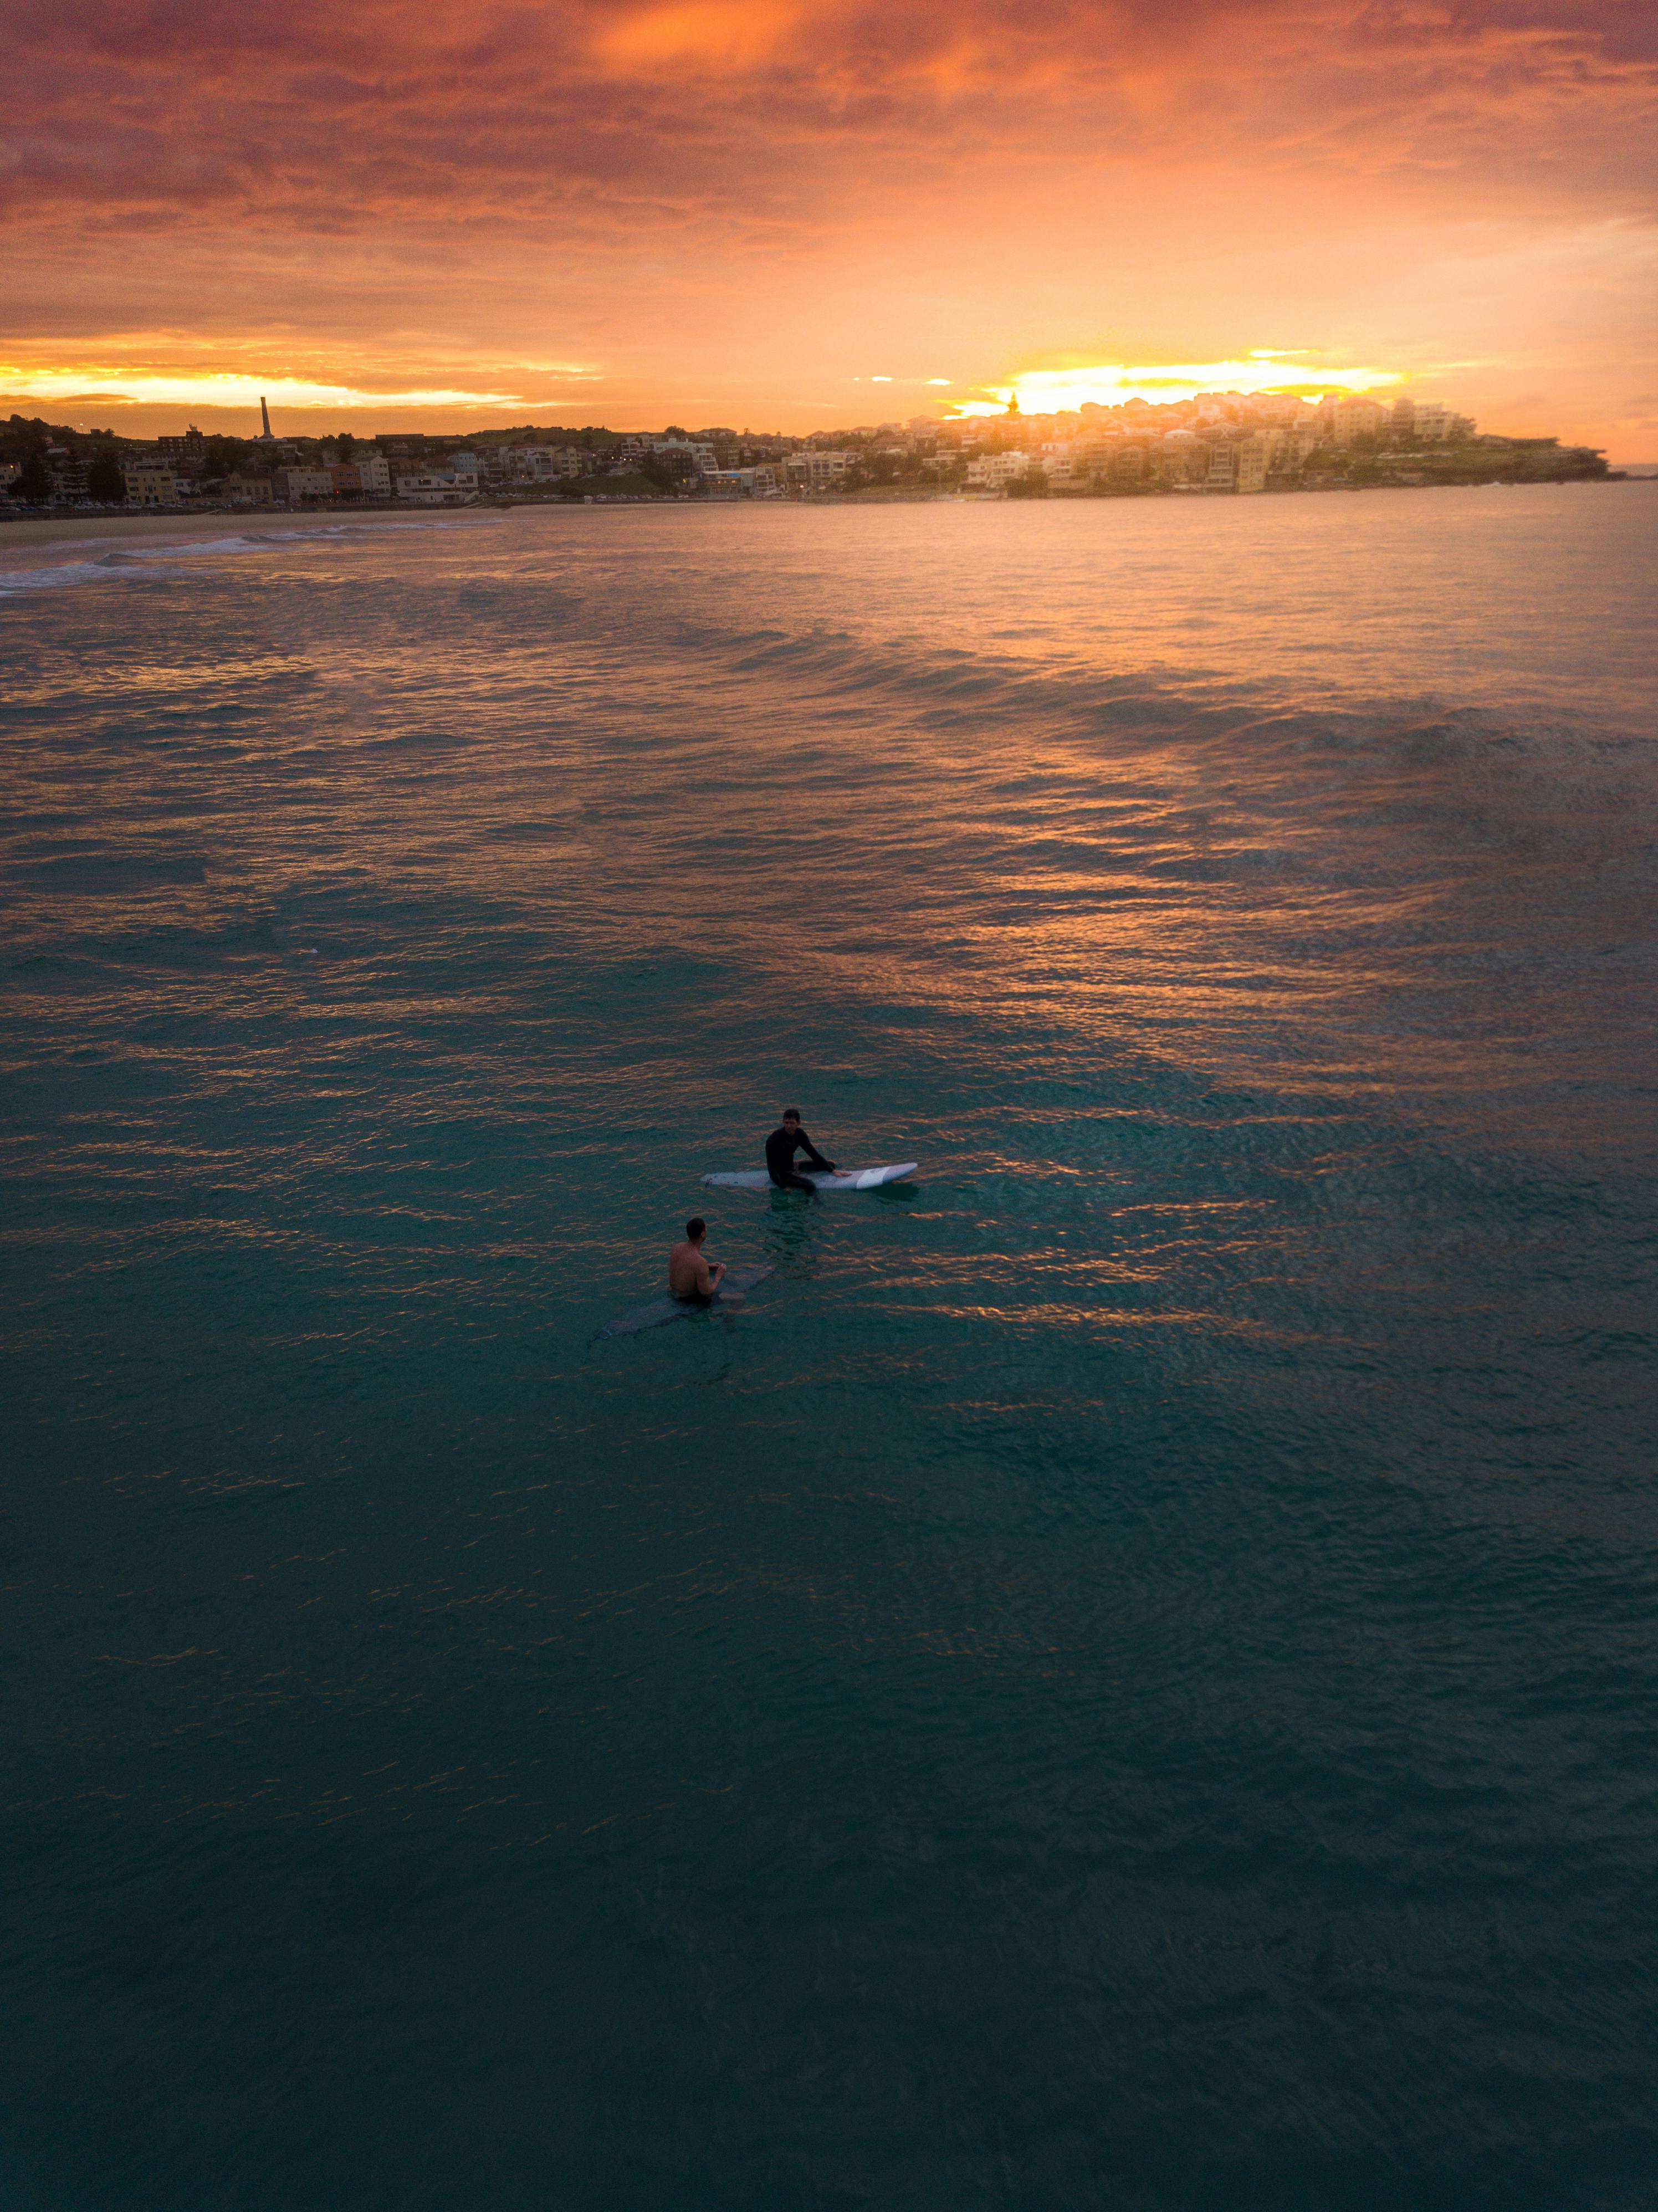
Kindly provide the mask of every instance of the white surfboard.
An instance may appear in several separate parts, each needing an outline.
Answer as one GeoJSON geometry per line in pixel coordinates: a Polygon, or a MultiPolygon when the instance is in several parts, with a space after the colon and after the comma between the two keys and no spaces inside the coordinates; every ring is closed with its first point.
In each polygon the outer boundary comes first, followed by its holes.
{"type": "MultiPolygon", "coordinates": [[[[908,1163],[831,1172],[806,1169],[798,1170],[804,1180],[814,1185],[820,1192],[869,1190],[909,1179],[918,1171],[919,1162],[908,1163]]],[[[763,1190],[774,1187],[766,1170],[714,1173],[702,1176],[703,1184],[721,1188],[763,1190]]]]}

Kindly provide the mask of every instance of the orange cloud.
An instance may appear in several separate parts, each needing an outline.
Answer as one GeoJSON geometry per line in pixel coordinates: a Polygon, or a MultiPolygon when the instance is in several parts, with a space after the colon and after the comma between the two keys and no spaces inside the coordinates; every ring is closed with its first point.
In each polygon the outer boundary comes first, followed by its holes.
{"type": "Polygon", "coordinates": [[[1451,356],[1515,362],[1514,390],[1603,422],[1648,383],[1658,57],[1650,9],[1615,0],[962,0],[947,11],[914,0],[692,0],[658,7],[581,0],[556,10],[511,0],[228,10],[214,0],[65,0],[17,16],[11,37],[0,215],[6,223],[8,336],[18,359],[113,359],[119,333],[171,333],[208,352],[258,337],[293,374],[365,388],[535,392],[500,364],[535,359],[594,364],[606,404],[673,413],[701,396],[711,416],[765,408],[821,421],[864,370],[873,331],[895,374],[998,386],[1036,359],[1217,361],[1276,338],[1411,369],[1451,356]]]}
{"type": "Polygon", "coordinates": [[[688,3],[651,9],[603,29],[593,48],[600,64],[624,75],[637,70],[650,74],[665,66],[701,74],[750,68],[776,55],[800,19],[803,11],[795,6],[754,5],[751,0],[688,0],[688,3]]]}

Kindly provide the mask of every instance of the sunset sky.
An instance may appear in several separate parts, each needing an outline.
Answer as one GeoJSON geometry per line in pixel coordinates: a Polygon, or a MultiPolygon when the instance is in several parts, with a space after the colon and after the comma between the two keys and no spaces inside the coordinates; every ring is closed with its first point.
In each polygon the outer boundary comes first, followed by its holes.
{"type": "Polygon", "coordinates": [[[279,429],[530,422],[813,429],[940,412],[1036,371],[1210,365],[1276,354],[1286,383],[1388,374],[1475,411],[1484,427],[1587,439],[1620,460],[1658,459],[1658,10],[1647,0],[1221,0],[877,7],[732,0],[661,7],[489,0],[470,6],[66,0],[14,15],[0,154],[4,230],[0,410],[125,428],[257,428],[248,395],[269,392],[279,429]]]}

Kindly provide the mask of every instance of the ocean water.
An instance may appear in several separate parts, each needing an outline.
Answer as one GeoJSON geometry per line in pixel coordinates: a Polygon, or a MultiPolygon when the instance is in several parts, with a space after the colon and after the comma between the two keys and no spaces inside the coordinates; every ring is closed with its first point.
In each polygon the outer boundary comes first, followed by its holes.
{"type": "Polygon", "coordinates": [[[1654,1414],[1656,493],[1630,485],[1220,501],[544,514],[3,544],[6,1424],[0,2191],[15,2212],[1467,2212],[1647,2206],[1658,2154],[1654,1414]],[[841,1164],[919,1158],[914,1185],[826,1201],[703,1190],[703,1171],[749,1166],[786,1103],[841,1164]],[[714,1255],[775,1267],[742,1313],[595,1342],[607,1320],[655,1295],[678,1224],[702,1206],[714,1255]]]}

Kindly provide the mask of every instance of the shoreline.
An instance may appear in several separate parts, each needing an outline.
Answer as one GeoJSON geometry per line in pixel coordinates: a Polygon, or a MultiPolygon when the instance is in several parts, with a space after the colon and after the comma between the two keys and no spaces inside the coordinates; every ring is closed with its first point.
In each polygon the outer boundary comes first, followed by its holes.
{"type": "MultiPolygon", "coordinates": [[[[204,514],[154,510],[40,515],[0,514],[0,543],[52,544],[112,537],[173,532],[185,538],[203,530],[256,536],[307,521],[326,521],[337,526],[393,520],[422,521],[433,515],[456,516],[551,511],[577,514],[615,507],[708,511],[746,507],[799,511],[922,504],[1024,506],[1139,503],[1148,499],[1179,500],[1182,504],[1239,497],[1236,493],[1176,492],[1104,494],[1052,489],[1038,499],[1021,499],[994,492],[886,490],[872,489],[845,495],[819,494],[807,499],[602,499],[582,501],[506,499],[483,500],[465,507],[430,508],[394,503],[337,509],[307,507],[245,512],[218,508],[204,514]]],[[[1338,485],[1275,490],[1256,495],[1267,498],[1351,494],[1558,489],[1658,483],[1658,474],[1613,471],[1606,476],[1422,484],[1338,485]]]]}

